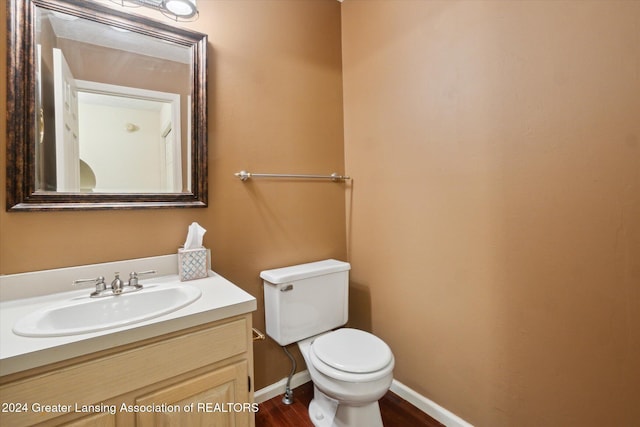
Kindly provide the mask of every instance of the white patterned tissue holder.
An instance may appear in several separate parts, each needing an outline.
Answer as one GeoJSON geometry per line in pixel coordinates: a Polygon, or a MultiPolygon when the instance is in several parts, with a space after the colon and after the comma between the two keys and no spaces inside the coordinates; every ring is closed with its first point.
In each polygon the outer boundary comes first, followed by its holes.
{"type": "Polygon", "coordinates": [[[208,273],[210,269],[210,250],[206,248],[185,249],[181,248],[178,251],[178,258],[179,276],[181,281],[186,281],[208,277],[208,273]]]}

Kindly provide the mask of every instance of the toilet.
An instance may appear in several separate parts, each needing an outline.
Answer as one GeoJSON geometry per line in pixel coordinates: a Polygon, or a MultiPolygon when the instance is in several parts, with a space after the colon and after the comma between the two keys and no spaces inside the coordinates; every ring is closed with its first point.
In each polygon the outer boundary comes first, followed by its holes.
{"type": "Polygon", "coordinates": [[[309,417],[316,427],[383,426],[378,401],[388,390],[393,379],[394,357],[389,347],[383,340],[365,331],[342,327],[348,321],[348,278],[350,263],[330,259],[321,261],[262,271],[260,275],[264,284],[266,333],[282,346],[297,343],[306,363],[314,388],[314,397],[309,406],[309,417]]]}

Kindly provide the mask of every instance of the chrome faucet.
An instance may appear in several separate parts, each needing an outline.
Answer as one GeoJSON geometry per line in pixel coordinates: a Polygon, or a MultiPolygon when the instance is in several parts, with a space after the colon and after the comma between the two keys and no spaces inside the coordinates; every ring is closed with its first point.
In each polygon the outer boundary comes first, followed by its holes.
{"type": "Polygon", "coordinates": [[[119,272],[115,272],[115,277],[110,286],[111,286],[111,291],[116,295],[120,294],[123,292],[123,288],[125,285],[123,281],[119,278],[119,272]]]}
{"type": "Polygon", "coordinates": [[[138,283],[138,276],[156,273],[156,270],[147,270],[149,271],[137,272],[131,272],[129,276],[129,282],[127,283],[123,282],[119,277],[119,272],[115,272],[115,277],[108,289],[105,282],[105,278],[101,276],[91,279],[80,279],[74,280],[73,284],[76,285],[84,283],[94,283],[96,287],[95,291],[90,294],[90,297],[94,298],[96,297],[115,296],[125,293],[141,290],[144,287],[138,283]]]}

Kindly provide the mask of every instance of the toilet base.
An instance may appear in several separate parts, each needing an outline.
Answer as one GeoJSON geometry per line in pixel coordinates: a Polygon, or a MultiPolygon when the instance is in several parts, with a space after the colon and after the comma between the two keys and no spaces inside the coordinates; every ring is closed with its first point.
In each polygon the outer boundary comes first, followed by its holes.
{"type": "Polygon", "coordinates": [[[356,406],[345,404],[339,404],[336,400],[329,397],[322,392],[314,385],[314,397],[310,403],[308,412],[311,420],[315,427],[357,427],[361,426],[374,427],[383,427],[382,419],[379,407],[378,400],[361,406],[356,406]]]}

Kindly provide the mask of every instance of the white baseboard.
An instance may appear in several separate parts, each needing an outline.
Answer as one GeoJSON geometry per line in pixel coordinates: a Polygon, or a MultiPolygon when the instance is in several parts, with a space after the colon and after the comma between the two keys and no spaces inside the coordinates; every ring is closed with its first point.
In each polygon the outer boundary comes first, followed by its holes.
{"type": "MultiPolygon", "coordinates": [[[[410,388],[394,379],[390,388],[390,390],[420,410],[438,421],[448,427],[473,427],[472,425],[461,418],[410,388]]],[[[256,403],[261,403],[279,395],[283,395],[285,391],[287,379],[284,378],[278,382],[258,390],[254,394],[254,399],[256,403]]],[[[310,381],[311,379],[308,371],[304,370],[295,374],[292,378],[291,383],[291,388],[293,389],[310,381]]]]}
{"type": "Polygon", "coordinates": [[[446,409],[398,381],[394,379],[390,388],[390,390],[420,410],[438,421],[448,427],[473,427],[472,425],[446,409]]]}

